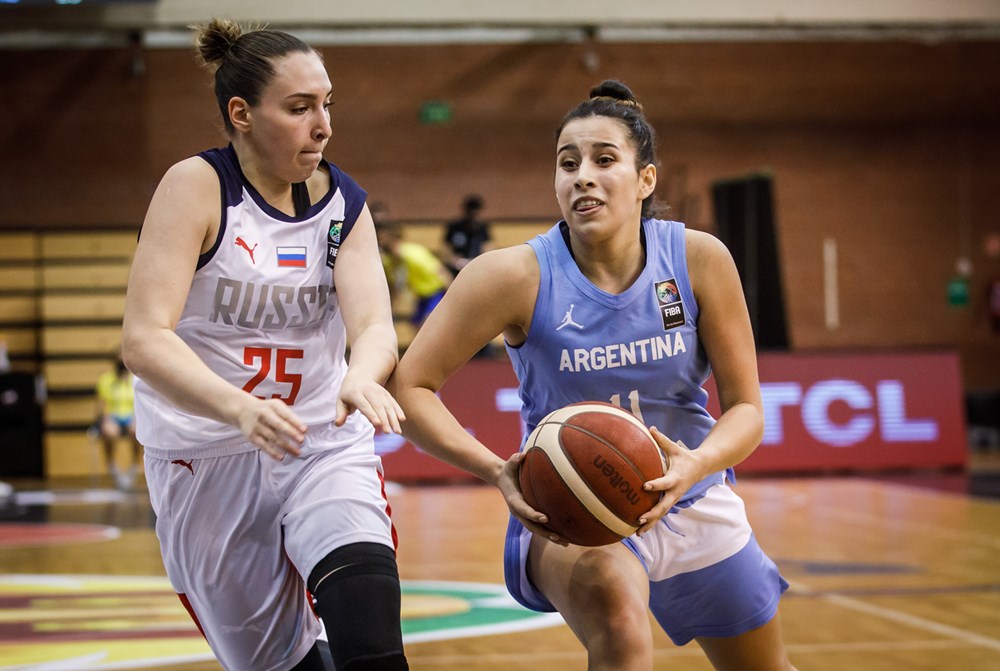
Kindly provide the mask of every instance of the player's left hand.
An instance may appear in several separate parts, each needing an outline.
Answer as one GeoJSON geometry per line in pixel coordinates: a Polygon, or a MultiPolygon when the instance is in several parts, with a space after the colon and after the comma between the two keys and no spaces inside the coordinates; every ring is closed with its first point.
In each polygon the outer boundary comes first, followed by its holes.
{"type": "Polygon", "coordinates": [[[683,443],[673,441],[664,435],[653,426],[650,431],[666,458],[666,475],[644,483],[645,491],[659,491],[664,492],[657,504],[649,511],[640,517],[640,526],[637,533],[641,535],[653,528],[660,519],[665,516],[681,497],[695,484],[705,477],[700,459],[696,451],[688,449],[683,443]]]}
{"type": "Polygon", "coordinates": [[[384,433],[401,433],[401,422],[406,419],[403,411],[395,399],[385,388],[374,380],[362,375],[354,374],[348,370],[338,395],[337,406],[336,426],[343,426],[347,416],[355,410],[361,412],[376,428],[384,433]]]}
{"type": "Polygon", "coordinates": [[[516,451],[506,462],[497,480],[496,485],[501,491],[504,496],[510,511],[529,531],[550,541],[565,546],[569,544],[546,526],[548,519],[545,514],[532,508],[525,500],[519,486],[519,472],[525,453],[516,451]]]}

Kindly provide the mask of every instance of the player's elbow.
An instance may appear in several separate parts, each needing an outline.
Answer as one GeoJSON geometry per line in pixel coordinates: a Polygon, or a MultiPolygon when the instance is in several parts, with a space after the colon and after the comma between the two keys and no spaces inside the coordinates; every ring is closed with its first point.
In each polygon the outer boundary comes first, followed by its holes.
{"type": "Polygon", "coordinates": [[[141,377],[156,357],[156,329],[144,328],[126,315],[123,325],[121,345],[121,352],[122,360],[126,367],[134,374],[141,377]]]}
{"type": "Polygon", "coordinates": [[[748,443],[753,446],[752,451],[756,449],[760,444],[764,435],[764,415],[762,406],[760,404],[748,403],[744,403],[743,414],[747,433],[749,437],[748,443]]]}
{"type": "Polygon", "coordinates": [[[123,329],[121,349],[122,360],[125,366],[133,373],[141,377],[140,371],[143,369],[142,343],[141,339],[136,337],[134,333],[130,333],[123,329]]]}

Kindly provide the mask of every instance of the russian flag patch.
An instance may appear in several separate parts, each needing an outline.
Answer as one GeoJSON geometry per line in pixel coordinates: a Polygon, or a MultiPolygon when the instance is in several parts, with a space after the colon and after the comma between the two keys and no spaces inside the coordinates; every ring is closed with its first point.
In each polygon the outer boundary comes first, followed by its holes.
{"type": "Polygon", "coordinates": [[[284,247],[280,246],[276,248],[277,254],[277,263],[278,267],[306,267],[306,247],[284,247]]]}

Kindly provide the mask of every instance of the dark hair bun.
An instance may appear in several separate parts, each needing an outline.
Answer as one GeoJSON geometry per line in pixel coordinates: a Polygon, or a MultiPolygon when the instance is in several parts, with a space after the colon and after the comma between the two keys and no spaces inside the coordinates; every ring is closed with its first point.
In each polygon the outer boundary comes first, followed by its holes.
{"type": "Polygon", "coordinates": [[[637,99],[629,87],[617,80],[606,80],[591,89],[590,94],[590,98],[609,98],[624,102],[638,103],[637,99]]]}
{"type": "Polygon", "coordinates": [[[229,19],[213,18],[207,26],[197,26],[197,34],[195,40],[195,46],[202,63],[207,66],[220,65],[228,52],[243,33],[242,28],[235,22],[229,19]]]}

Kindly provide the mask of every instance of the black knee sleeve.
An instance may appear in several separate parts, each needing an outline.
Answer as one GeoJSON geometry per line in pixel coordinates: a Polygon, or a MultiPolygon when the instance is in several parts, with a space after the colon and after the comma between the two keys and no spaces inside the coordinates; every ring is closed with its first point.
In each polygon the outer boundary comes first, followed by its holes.
{"type": "Polygon", "coordinates": [[[307,585],[316,601],[315,610],[324,623],[336,671],[404,671],[408,668],[403,651],[400,623],[401,594],[395,555],[391,548],[377,543],[355,543],[336,549],[319,562],[309,577],[307,585]]]}
{"type": "Polygon", "coordinates": [[[290,671],[329,671],[329,667],[325,664],[318,645],[314,645],[303,659],[295,666],[290,671]]]}

